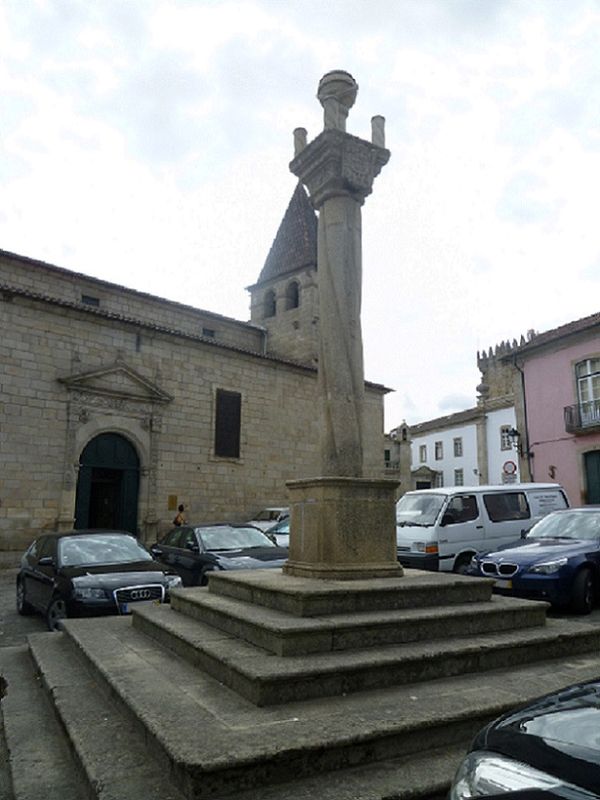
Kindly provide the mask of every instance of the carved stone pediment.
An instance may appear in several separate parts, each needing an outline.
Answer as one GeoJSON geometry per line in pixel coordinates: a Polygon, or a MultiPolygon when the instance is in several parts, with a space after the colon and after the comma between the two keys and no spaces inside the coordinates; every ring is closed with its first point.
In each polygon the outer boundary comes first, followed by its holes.
{"type": "Polygon", "coordinates": [[[411,471],[411,474],[414,479],[431,479],[438,473],[427,466],[420,466],[420,467],[411,471]]]}
{"type": "Polygon", "coordinates": [[[65,385],[71,392],[149,403],[169,403],[174,398],[165,391],[120,360],[112,365],[99,369],[74,374],[59,378],[59,382],[65,385]]]}

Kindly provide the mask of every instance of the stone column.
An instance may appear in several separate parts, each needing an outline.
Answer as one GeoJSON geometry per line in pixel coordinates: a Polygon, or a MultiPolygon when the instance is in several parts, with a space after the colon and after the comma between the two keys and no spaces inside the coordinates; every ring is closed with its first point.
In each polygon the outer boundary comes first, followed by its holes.
{"type": "Polygon", "coordinates": [[[391,155],[384,145],[384,117],[374,117],[372,124],[372,143],[346,133],[346,119],[356,97],[358,86],[348,72],[334,71],[325,75],[319,83],[318,96],[324,110],[324,130],[307,146],[304,129],[295,130],[295,157],[289,168],[307,187],[313,204],[319,212],[318,234],[319,348],[318,385],[321,449],[321,476],[288,483],[291,501],[290,559],[284,569],[288,574],[330,578],[398,576],[402,572],[396,558],[394,500],[397,482],[363,479],[364,393],[363,349],[360,318],[362,278],[361,205],[372,190],[373,181],[391,155]]]}

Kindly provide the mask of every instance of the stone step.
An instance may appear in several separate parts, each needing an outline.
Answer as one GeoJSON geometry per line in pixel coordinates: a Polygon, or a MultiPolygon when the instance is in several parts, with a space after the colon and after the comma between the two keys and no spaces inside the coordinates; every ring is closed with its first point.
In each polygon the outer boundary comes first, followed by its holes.
{"type": "Polygon", "coordinates": [[[354,768],[339,770],[286,783],[262,787],[255,787],[250,790],[236,793],[235,800],[313,800],[317,797],[321,800],[427,800],[446,800],[450,781],[465,754],[468,742],[446,748],[428,750],[425,754],[386,760],[354,768]]]}
{"type": "MultiPolygon", "coordinates": [[[[396,797],[431,798],[430,786],[408,791],[408,780],[397,795],[384,790],[374,794],[366,776],[391,769],[402,775],[399,759],[409,759],[410,764],[434,751],[446,751],[450,748],[466,749],[471,737],[483,724],[508,709],[547,692],[598,676],[598,655],[567,658],[491,672],[389,688],[340,697],[311,700],[266,708],[257,707],[134,629],[131,618],[110,618],[94,620],[67,620],[64,635],[38,633],[29,639],[44,680],[63,688],[69,679],[61,673],[61,659],[49,662],[47,637],[56,637],[56,648],[63,651],[62,664],[71,664],[75,650],[86,658],[97,685],[88,689],[90,694],[103,685],[101,697],[108,693],[124,716],[123,730],[141,733],[146,745],[145,769],[157,765],[175,779],[186,797],[200,800],[234,796],[264,800],[307,797],[311,776],[321,776],[324,798],[334,798],[336,785],[344,785],[343,770],[354,770],[355,792],[352,800],[378,800],[396,797]],[[51,670],[58,674],[50,681],[45,677],[51,670]]],[[[101,758],[109,764],[114,756],[108,750],[111,736],[101,758]]],[[[455,764],[448,762],[447,784],[451,779],[455,764]]],[[[76,723],[78,716],[75,701],[70,708],[76,723]]]]}
{"type": "Polygon", "coordinates": [[[285,575],[278,569],[263,570],[238,570],[227,572],[209,572],[209,592],[234,598],[244,602],[276,609],[295,616],[304,617],[396,609],[453,605],[490,600],[494,580],[444,573],[435,573],[418,570],[406,570],[404,577],[346,581],[340,580],[322,581],[285,575]]]}
{"type": "MultiPolygon", "coordinates": [[[[101,691],[104,687],[88,670],[84,661],[70,643],[64,633],[32,635],[30,645],[32,655],[46,693],[50,699],[79,772],[78,790],[86,789],[85,794],[71,796],[109,800],[184,800],[184,795],[169,776],[168,765],[149,755],[143,736],[122,708],[101,691]]],[[[30,800],[35,797],[50,798],[44,791],[23,795],[30,800]]],[[[70,800],[71,795],[56,793],[56,800],[70,800]]],[[[29,700],[30,707],[37,705],[29,700]]]]}
{"type": "Polygon", "coordinates": [[[309,698],[328,697],[469,673],[479,673],[498,668],[598,650],[600,646],[600,628],[571,620],[548,620],[546,627],[478,635],[475,640],[460,638],[373,647],[357,650],[281,657],[267,652],[224,632],[176,612],[167,606],[146,606],[134,609],[133,623],[136,628],[206,672],[258,706],[276,705],[309,698]]]}
{"type": "Polygon", "coordinates": [[[44,692],[40,680],[36,677],[30,654],[26,645],[0,648],[0,673],[8,684],[1,704],[10,786],[4,797],[12,796],[11,800],[32,800],[37,797],[46,800],[87,800],[89,796],[82,784],[77,768],[51,704],[44,692]]]}
{"type": "Polygon", "coordinates": [[[547,604],[496,596],[485,602],[475,602],[444,607],[429,607],[309,617],[297,617],[274,609],[249,604],[224,595],[213,594],[205,588],[190,588],[173,595],[171,606],[176,611],[280,656],[327,652],[462,636],[476,636],[486,633],[545,626],[547,604]]]}

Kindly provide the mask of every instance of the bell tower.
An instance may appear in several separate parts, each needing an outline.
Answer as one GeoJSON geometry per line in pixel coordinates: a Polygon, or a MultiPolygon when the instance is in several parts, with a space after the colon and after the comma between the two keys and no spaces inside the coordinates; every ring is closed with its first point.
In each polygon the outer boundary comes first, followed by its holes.
{"type": "Polygon", "coordinates": [[[303,186],[298,183],[285,213],[257,282],[247,288],[251,296],[251,322],[266,328],[268,332],[267,343],[268,354],[314,366],[317,362],[319,307],[317,283],[317,216],[303,186]]]}

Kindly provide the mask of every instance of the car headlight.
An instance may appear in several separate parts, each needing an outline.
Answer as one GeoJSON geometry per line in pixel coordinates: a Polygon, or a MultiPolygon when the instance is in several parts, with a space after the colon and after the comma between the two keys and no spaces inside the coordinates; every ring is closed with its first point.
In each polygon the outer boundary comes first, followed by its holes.
{"type": "Polygon", "coordinates": [[[412,543],[412,547],[413,551],[421,552],[428,554],[438,554],[438,547],[437,543],[429,542],[418,541],[412,543]]]}
{"type": "Polygon", "coordinates": [[[181,577],[179,575],[175,575],[167,574],[165,576],[167,581],[167,585],[169,589],[180,587],[183,585],[181,577]]]}
{"type": "Polygon", "coordinates": [[[551,775],[535,769],[523,763],[498,755],[477,751],[467,755],[458,770],[449,793],[449,800],[465,800],[469,798],[530,789],[555,790],[559,796],[584,798],[593,795],[571,784],[566,783],[551,775]]]}
{"type": "Polygon", "coordinates": [[[106,594],[104,589],[91,587],[78,587],[76,586],[73,593],[74,597],[81,600],[95,600],[106,599],[106,594]]]}
{"type": "Polygon", "coordinates": [[[529,572],[541,574],[552,574],[559,571],[559,569],[568,563],[568,558],[564,557],[556,560],[536,564],[529,568],[529,572]]]}

